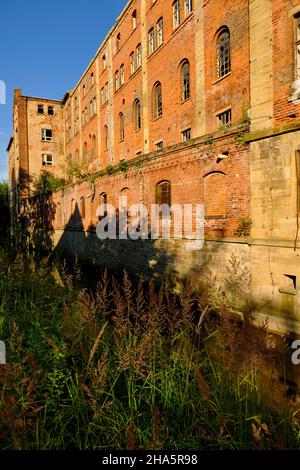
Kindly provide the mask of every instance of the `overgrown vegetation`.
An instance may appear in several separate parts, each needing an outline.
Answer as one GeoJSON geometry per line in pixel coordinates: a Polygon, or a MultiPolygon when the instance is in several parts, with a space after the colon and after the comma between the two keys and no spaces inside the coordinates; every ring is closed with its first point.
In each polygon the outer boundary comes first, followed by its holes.
{"type": "Polygon", "coordinates": [[[7,342],[7,366],[1,366],[0,383],[0,445],[2,449],[147,449],[271,449],[300,448],[299,439],[300,430],[296,410],[288,408],[278,411],[262,393],[260,371],[264,355],[270,354],[265,327],[254,327],[249,313],[241,324],[229,320],[226,295],[219,291],[218,314],[214,305],[196,295],[192,283],[183,286],[181,295],[173,294],[163,287],[159,289],[152,284],[141,282],[134,288],[126,274],[120,283],[104,274],[95,291],[89,292],[80,288],[80,274],[71,277],[63,270],[50,267],[46,262],[37,269],[31,260],[25,260],[19,255],[10,258],[0,251],[0,338],[7,342]]]}
{"type": "Polygon", "coordinates": [[[51,173],[45,170],[42,170],[39,176],[34,183],[34,196],[45,196],[62,188],[65,184],[65,179],[61,178],[55,176],[51,173]]]}
{"type": "Polygon", "coordinates": [[[9,221],[10,217],[9,212],[9,199],[8,184],[5,182],[0,182],[0,213],[1,217],[0,226],[0,234],[6,234],[9,226],[9,221]]]}

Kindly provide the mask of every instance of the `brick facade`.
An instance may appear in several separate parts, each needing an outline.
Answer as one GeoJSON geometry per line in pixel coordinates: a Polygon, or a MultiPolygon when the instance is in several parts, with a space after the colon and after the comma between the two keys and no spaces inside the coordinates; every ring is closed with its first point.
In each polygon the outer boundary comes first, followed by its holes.
{"type": "MultiPolygon", "coordinates": [[[[300,210],[297,206],[297,183],[295,153],[299,147],[300,105],[293,87],[296,76],[297,15],[300,11],[300,0],[195,0],[191,2],[179,0],[180,23],[174,28],[173,2],[162,0],[133,0],[128,3],[75,87],[55,106],[63,111],[53,128],[59,155],[59,168],[51,170],[66,177],[66,186],[52,196],[57,210],[53,222],[55,244],[94,261],[109,260],[114,245],[101,245],[101,257],[97,253],[95,229],[98,219],[96,211],[105,194],[109,203],[117,207],[120,194],[127,193],[129,204],[143,203],[148,207],[156,201],[156,185],[162,181],[170,182],[172,204],[204,204],[206,223],[206,243],[204,251],[186,258],[186,266],[180,260],[187,252],[174,239],[163,255],[175,269],[164,266],[161,273],[172,272],[182,277],[197,271],[193,266],[211,263],[218,271],[218,276],[226,278],[225,262],[230,254],[240,255],[251,272],[251,291],[258,308],[272,314],[281,312],[298,320],[300,300],[298,283],[292,293],[285,291],[285,284],[300,277],[298,258],[297,222],[300,210]],[[252,225],[251,234],[247,233],[244,239],[237,238],[236,229],[240,227],[241,219],[252,225]],[[189,84],[185,90],[182,66],[189,63],[189,84]],[[154,101],[158,83],[161,87],[161,104],[154,101]],[[138,100],[141,115],[137,121],[136,106],[138,100]]],[[[43,123],[35,114],[36,98],[26,98],[27,114],[21,93],[16,91],[14,111],[14,137],[9,146],[11,191],[18,191],[12,183],[12,173],[36,174],[41,169],[32,164],[43,149],[36,138],[43,123]],[[20,161],[17,145],[22,148],[20,161]],[[30,129],[27,138],[24,129],[30,129]]],[[[141,248],[140,259],[136,259],[133,243],[128,242],[127,249],[120,245],[115,257],[121,268],[132,256],[136,273],[143,272],[143,263],[153,263],[153,246],[141,248]]],[[[23,182],[20,188],[22,197],[27,198],[30,189],[23,182]]]]}

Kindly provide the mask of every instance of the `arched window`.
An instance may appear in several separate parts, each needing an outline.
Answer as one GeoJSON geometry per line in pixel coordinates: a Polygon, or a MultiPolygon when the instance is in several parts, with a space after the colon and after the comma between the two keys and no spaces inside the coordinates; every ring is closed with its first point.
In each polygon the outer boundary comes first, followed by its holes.
{"type": "Polygon", "coordinates": [[[108,150],[108,143],[109,145],[108,139],[109,141],[108,136],[108,127],[106,124],[104,127],[104,146],[105,150],[108,150]]]}
{"type": "Polygon", "coordinates": [[[119,115],[119,125],[120,137],[120,141],[123,141],[125,136],[124,123],[124,115],[125,114],[121,113],[119,115]]]}
{"type": "Polygon", "coordinates": [[[88,156],[88,151],[87,142],[84,142],[83,151],[83,159],[86,160],[88,156]]]}
{"type": "Polygon", "coordinates": [[[121,47],[121,35],[122,34],[118,33],[116,39],[116,51],[120,51],[119,50],[121,47]]]}
{"type": "Polygon", "coordinates": [[[163,112],[162,105],[162,88],[160,82],[157,82],[154,87],[153,92],[153,118],[155,119],[161,116],[162,116],[162,110],[163,112]]]}
{"type": "Polygon", "coordinates": [[[222,77],[229,73],[231,69],[231,63],[230,32],[228,28],[223,28],[218,35],[217,40],[217,74],[218,78],[222,77]]]}
{"type": "Polygon", "coordinates": [[[94,134],[92,137],[92,156],[94,157],[96,154],[96,137],[94,134]]]}
{"type": "Polygon", "coordinates": [[[135,130],[138,131],[141,129],[141,106],[139,98],[134,101],[134,114],[135,130]]]}
{"type": "Polygon", "coordinates": [[[184,101],[190,98],[190,66],[189,62],[186,60],[182,63],[181,68],[181,79],[182,101],[184,101]]]}
{"type": "Polygon", "coordinates": [[[226,218],[227,206],[227,196],[226,181],[226,177],[224,173],[215,171],[208,174],[204,177],[204,197],[205,219],[219,219],[226,218]]]}
{"type": "Polygon", "coordinates": [[[85,198],[83,197],[81,197],[80,202],[80,215],[82,219],[84,219],[86,214],[85,207],[85,198]]]}
{"type": "Polygon", "coordinates": [[[104,192],[100,194],[99,202],[100,206],[97,214],[100,220],[105,217],[107,217],[107,194],[104,192]]]}
{"type": "Polygon", "coordinates": [[[135,9],[132,14],[132,26],[133,30],[135,30],[137,26],[137,12],[135,9]]]}
{"type": "Polygon", "coordinates": [[[165,204],[166,204],[171,207],[171,182],[166,180],[159,182],[156,186],[156,204],[160,205],[165,204]]]}

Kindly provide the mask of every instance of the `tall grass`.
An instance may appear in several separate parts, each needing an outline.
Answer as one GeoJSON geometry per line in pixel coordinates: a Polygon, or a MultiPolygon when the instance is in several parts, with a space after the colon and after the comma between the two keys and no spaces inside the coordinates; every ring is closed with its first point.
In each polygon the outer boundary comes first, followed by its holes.
{"type": "Polygon", "coordinates": [[[293,408],[277,410],[261,392],[259,366],[262,355],[268,354],[266,330],[253,326],[250,318],[241,325],[229,320],[224,311],[216,314],[195,294],[192,284],[185,285],[180,295],[173,294],[163,287],[159,289],[150,283],[140,283],[133,287],[126,273],[121,283],[104,274],[93,293],[80,289],[73,278],[63,272],[55,273],[46,263],[38,268],[23,261],[20,256],[10,260],[4,252],[0,252],[0,338],[7,342],[7,366],[0,366],[0,449],[162,449],[272,449],[299,448],[299,425],[293,408]],[[255,337],[260,347],[253,350],[249,337],[255,337]]]}

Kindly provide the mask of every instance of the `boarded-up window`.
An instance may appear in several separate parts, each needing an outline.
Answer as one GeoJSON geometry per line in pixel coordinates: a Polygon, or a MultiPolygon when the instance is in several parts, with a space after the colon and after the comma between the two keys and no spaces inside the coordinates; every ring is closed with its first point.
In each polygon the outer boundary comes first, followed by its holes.
{"type": "Polygon", "coordinates": [[[163,205],[161,204],[166,204],[170,206],[171,206],[171,182],[169,181],[163,181],[159,183],[158,183],[156,187],[156,204],[163,205]]]}
{"type": "Polygon", "coordinates": [[[220,172],[215,172],[207,175],[204,179],[204,196],[205,214],[205,218],[210,219],[221,219],[226,217],[227,209],[226,179],[225,174],[220,172]]]}

